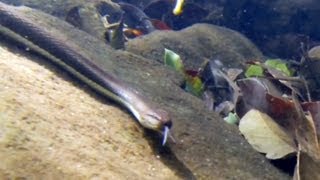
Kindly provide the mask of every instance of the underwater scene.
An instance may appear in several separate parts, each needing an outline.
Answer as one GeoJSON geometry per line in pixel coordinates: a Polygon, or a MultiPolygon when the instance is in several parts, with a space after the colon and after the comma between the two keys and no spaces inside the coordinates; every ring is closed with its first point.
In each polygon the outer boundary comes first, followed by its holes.
{"type": "Polygon", "coordinates": [[[253,180],[320,180],[320,23],[320,2],[312,0],[75,0],[0,0],[0,179],[198,179],[218,180],[222,179],[253,180]]]}

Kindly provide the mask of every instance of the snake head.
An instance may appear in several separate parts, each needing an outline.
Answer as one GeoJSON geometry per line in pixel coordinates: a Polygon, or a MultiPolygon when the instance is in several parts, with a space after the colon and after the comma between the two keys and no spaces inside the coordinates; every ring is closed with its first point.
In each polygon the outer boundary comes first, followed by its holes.
{"type": "Polygon", "coordinates": [[[144,113],[146,114],[144,114],[143,118],[142,116],[140,122],[145,128],[151,129],[157,131],[163,131],[163,130],[166,125],[170,129],[172,125],[172,122],[167,111],[166,111],[162,109],[154,109],[144,113]]]}
{"type": "Polygon", "coordinates": [[[163,140],[162,145],[165,145],[167,138],[169,134],[169,131],[172,126],[172,122],[169,116],[168,112],[162,109],[157,109],[146,113],[141,122],[140,120],[140,123],[146,128],[154,130],[159,132],[163,134],[163,140]]]}

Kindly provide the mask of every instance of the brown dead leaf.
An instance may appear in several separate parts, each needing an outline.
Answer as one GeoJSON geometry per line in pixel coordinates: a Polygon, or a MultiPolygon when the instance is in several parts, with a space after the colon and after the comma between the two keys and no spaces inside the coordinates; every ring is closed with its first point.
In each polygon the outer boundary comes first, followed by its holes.
{"type": "Polygon", "coordinates": [[[269,103],[269,110],[268,114],[280,125],[287,130],[292,137],[296,139],[298,144],[302,146],[302,151],[307,153],[311,157],[316,159],[320,159],[320,149],[318,140],[315,126],[313,121],[311,117],[308,116],[307,117],[294,93],[292,96],[293,101],[284,98],[272,96],[272,95],[267,93],[266,98],[269,103]]]}
{"type": "Polygon", "coordinates": [[[309,111],[312,117],[313,121],[315,125],[316,130],[318,138],[318,142],[320,139],[320,101],[315,101],[317,102],[306,102],[301,104],[302,107],[304,111],[309,111]]]}
{"type": "Polygon", "coordinates": [[[289,132],[292,137],[294,137],[295,136],[296,122],[297,113],[296,113],[294,105],[292,102],[285,98],[275,96],[268,93],[266,95],[266,99],[269,104],[268,105],[268,109],[267,114],[271,116],[275,121],[289,132]]]}
{"type": "MultiPolygon", "coordinates": [[[[320,179],[320,161],[315,160],[305,153],[300,150],[299,150],[297,154],[297,162],[295,170],[293,179],[296,180],[316,180],[320,179]]],[[[301,148],[300,146],[299,149],[301,148]]]]}
{"type": "Polygon", "coordinates": [[[313,121],[312,118],[307,118],[302,108],[295,95],[293,93],[292,98],[293,96],[293,101],[297,115],[296,118],[296,138],[300,146],[302,151],[307,153],[308,155],[316,160],[320,161],[320,149],[318,140],[315,126],[313,121]]]}
{"type": "Polygon", "coordinates": [[[270,93],[274,96],[280,96],[283,94],[276,88],[278,87],[274,86],[270,80],[261,78],[245,78],[247,79],[242,79],[237,81],[237,83],[240,89],[242,94],[241,101],[238,102],[236,106],[236,111],[239,117],[241,117],[252,108],[257,109],[265,113],[268,113],[269,106],[270,106],[266,99],[266,93],[270,93]]]}

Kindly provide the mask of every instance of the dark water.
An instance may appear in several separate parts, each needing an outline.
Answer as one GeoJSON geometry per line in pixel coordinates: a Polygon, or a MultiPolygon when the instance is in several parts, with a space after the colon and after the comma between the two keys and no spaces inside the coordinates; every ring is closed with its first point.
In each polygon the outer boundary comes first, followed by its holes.
{"type": "Polygon", "coordinates": [[[157,18],[162,20],[168,24],[171,28],[176,30],[184,28],[192,24],[202,22],[223,26],[233,29],[242,33],[258,45],[263,52],[269,56],[275,56],[283,58],[298,59],[301,54],[301,43],[308,47],[318,44],[320,39],[320,25],[318,22],[320,15],[320,3],[315,0],[291,0],[287,1],[277,0],[237,0],[239,1],[229,0],[208,1],[200,0],[187,0],[184,7],[184,12],[179,16],[175,16],[171,14],[172,3],[165,1],[128,1],[127,2],[132,3],[140,7],[145,9],[146,14],[153,18],[157,18]]]}
{"type": "MultiPolygon", "coordinates": [[[[174,0],[113,0],[113,2],[123,2],[131,4],[135,6],[145,13],[150,18],[160,20],[166,23],[171,29],[178,30],[189,26],[193,24],[203,22],[217,25],[227,27],[242,33],[255,43],[267,56],[298,60],[301,56],[301,49],[310,47],[319,44],[320,36],[320,24],[317,22],[320,17],[320,3],[315,0],[290,0],[286,1],[278,0],[215,0],[185,0],[182,14],[178,16],[172,15],[172,10],[175,4],[174,0]]],[[[19,0],[3,0],[3,2],[18,5],[23,4],[43,10],[57,16],[65,17],[70,9],[90,1],[83,0],[55,1],[19,0]]],[[[99,11],[104,14],[108,12],[99,11]]],[[[113,21],[111,16],[110,21],[113,21]]]]}

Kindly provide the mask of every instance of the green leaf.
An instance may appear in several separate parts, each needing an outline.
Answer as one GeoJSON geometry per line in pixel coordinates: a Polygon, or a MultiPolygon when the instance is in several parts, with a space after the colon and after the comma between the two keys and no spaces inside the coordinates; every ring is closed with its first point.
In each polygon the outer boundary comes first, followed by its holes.
{"type": "Polygon", "coordinates": [[[245,75],[247,77],[262,77],[264,76],[263,69],[263,68],[258,65],[250,65],[248,69],[246,70],[245,75]]]}
{"type": "Polygon", "coordinates": [[[185,74],[186,82],[185,89],[186,91],[191,93],[196,96],[200,97],[203,93],[204,89],[204,85],[201,79],[197,76],[192,77],[192,76],[185,74]]]}
{"type": "Polygon", "coordinates": [[[237,124],[239,121],[239,116],[238,118],[237,114],[231,112],[227,115],[229,116],[224,117],[224,120],[229,124],[237,124]]]}
{"type": "Polygon", "coordinates": [[[184,73],[184,67],[181,59],[179,55],[172,51],[168,49],[165,49],[164,62],[167,65],[173,68],[177,71],[183,73],[184,73]]]}
{"type": "Polygon", "coordinates": [[[269,66],[278,70],[282,72],[286,75],[288,76],[292,76],[293,74],[293,73],[288,67],[286,63],[280,59],[268,59],[265,63],[265,65],[269,66]]]}

